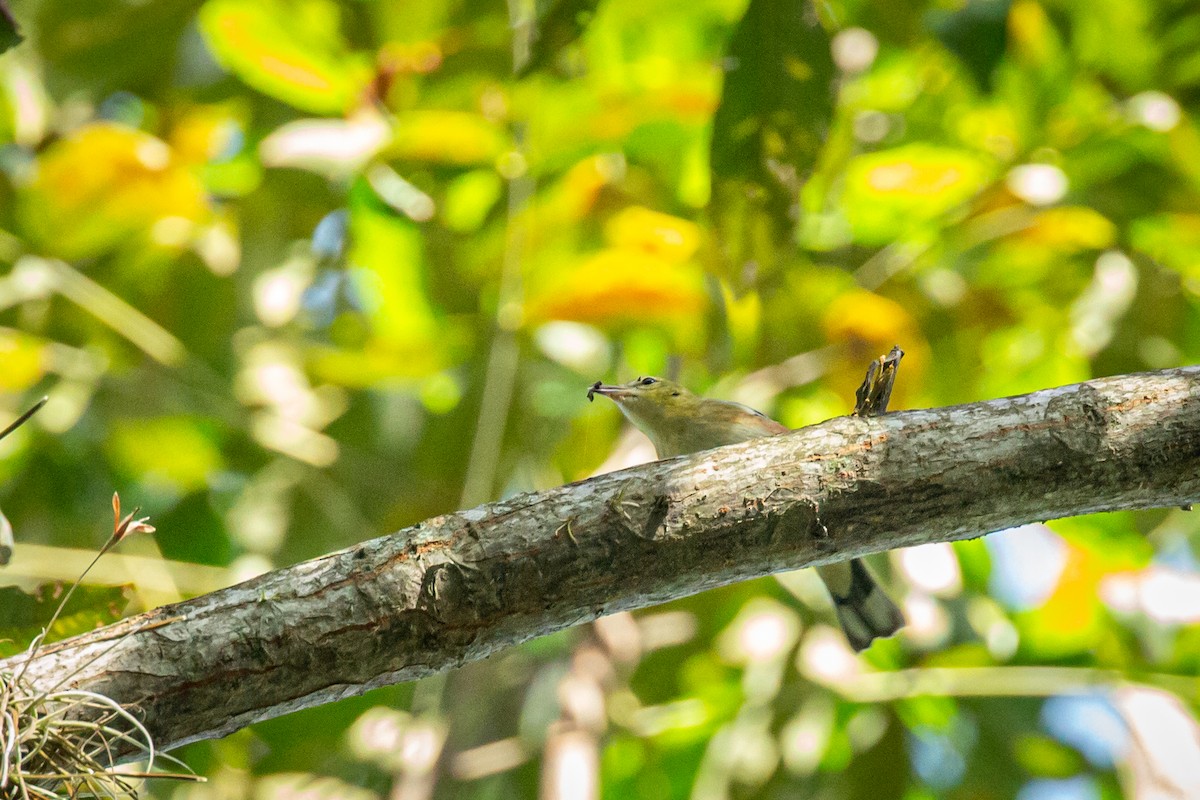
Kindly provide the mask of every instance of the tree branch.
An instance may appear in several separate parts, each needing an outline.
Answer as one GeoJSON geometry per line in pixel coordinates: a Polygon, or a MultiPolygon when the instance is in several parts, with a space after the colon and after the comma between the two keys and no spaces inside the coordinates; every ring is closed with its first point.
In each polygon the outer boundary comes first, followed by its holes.
{"type": "MultiPolygon", "coordinates": [[[[413,527],[201,597],[153,611],[42,649],[26,676],[45,689],[71,676],[68,685],[98,691],[139,710],[161,748],[219,736],[259,720],[459,666],[523,641],[620,610],[640,608],[760,575],[921,543],[962,539],[1029,522],[1102,511],[1188,505],[1200,501],[1200,366],[1093,381],[996,401],[870,417],[842,417],[785,435],[648,465],[423,521],[413,527]]],[[[15,670],[18,657],[0,663],[0,669],[15,670]]]]}

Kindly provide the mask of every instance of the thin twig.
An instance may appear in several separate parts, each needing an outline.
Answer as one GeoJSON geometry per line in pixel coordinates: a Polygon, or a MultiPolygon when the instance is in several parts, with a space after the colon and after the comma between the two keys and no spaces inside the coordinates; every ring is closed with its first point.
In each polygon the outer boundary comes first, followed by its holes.
{"type": "Polygon", "coordinates": [[[25,412],[9,425],[0,432],[0,441],[22,425],[41,409],[48,401],[48,396],[44,396],[25,412]]]}

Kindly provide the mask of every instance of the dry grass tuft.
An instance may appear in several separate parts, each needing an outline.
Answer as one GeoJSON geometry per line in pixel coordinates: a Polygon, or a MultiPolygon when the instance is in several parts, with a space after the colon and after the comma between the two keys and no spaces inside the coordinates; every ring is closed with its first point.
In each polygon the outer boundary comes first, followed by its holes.
{"type": "MultiPolygon", "coordinates": [[[[137,797],[141,778],[150,777],[156,755],[151,735],[135,717],[110,698],[97,693],[78,690],[37,692],[18,674],[0,673],[0,796],[6,800],[48,800],[52,798],[100,798],[120,800],[137,797]],[[113,752],[131,750],[142,754],[147,764],[144,772],[119,771],[114,766],[113,752]]],[[[157,773],[153,777],[196,779],[190,774],[157,773]]]]}

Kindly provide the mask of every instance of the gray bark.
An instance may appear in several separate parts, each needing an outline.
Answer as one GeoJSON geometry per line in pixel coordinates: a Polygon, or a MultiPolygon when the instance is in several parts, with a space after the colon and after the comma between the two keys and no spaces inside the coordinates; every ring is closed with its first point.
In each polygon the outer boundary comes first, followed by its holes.
{"type": "MultiPolygon", "coordinates": [[[[162,608],[45,648],[27,672],[36,685],[48,687],[71,675],[68,685],[98,691],[139,710],[161,748],[227,734],[252,722],[458,666],[517,643],[621,610],[640,608],[756,576],[922,543],[963,539],[1030,522],[1102,511],[1188,505],[1200,501],[1200,366],[1098,380],[1006,399],[868,418],[842,417],[788,434],[656,463],[447,515],[211,594],[162,608]]],[[[13,670],[19,659],[9,659],[0,669],[13,670]]]]}

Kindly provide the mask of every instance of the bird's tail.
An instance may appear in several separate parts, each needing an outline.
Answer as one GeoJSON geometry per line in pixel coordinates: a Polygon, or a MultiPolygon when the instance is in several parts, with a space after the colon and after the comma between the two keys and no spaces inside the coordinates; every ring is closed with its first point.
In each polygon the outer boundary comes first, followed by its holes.
{"type": "Polygon", "coordinates": [[[892,636],[905,622],[899,609],[884,592],[861,560],[853,560],[823,566],[816,568],[831,595],[840,625],[854,650],[860,651],[868,647],[875,638],[892,636]]]}

